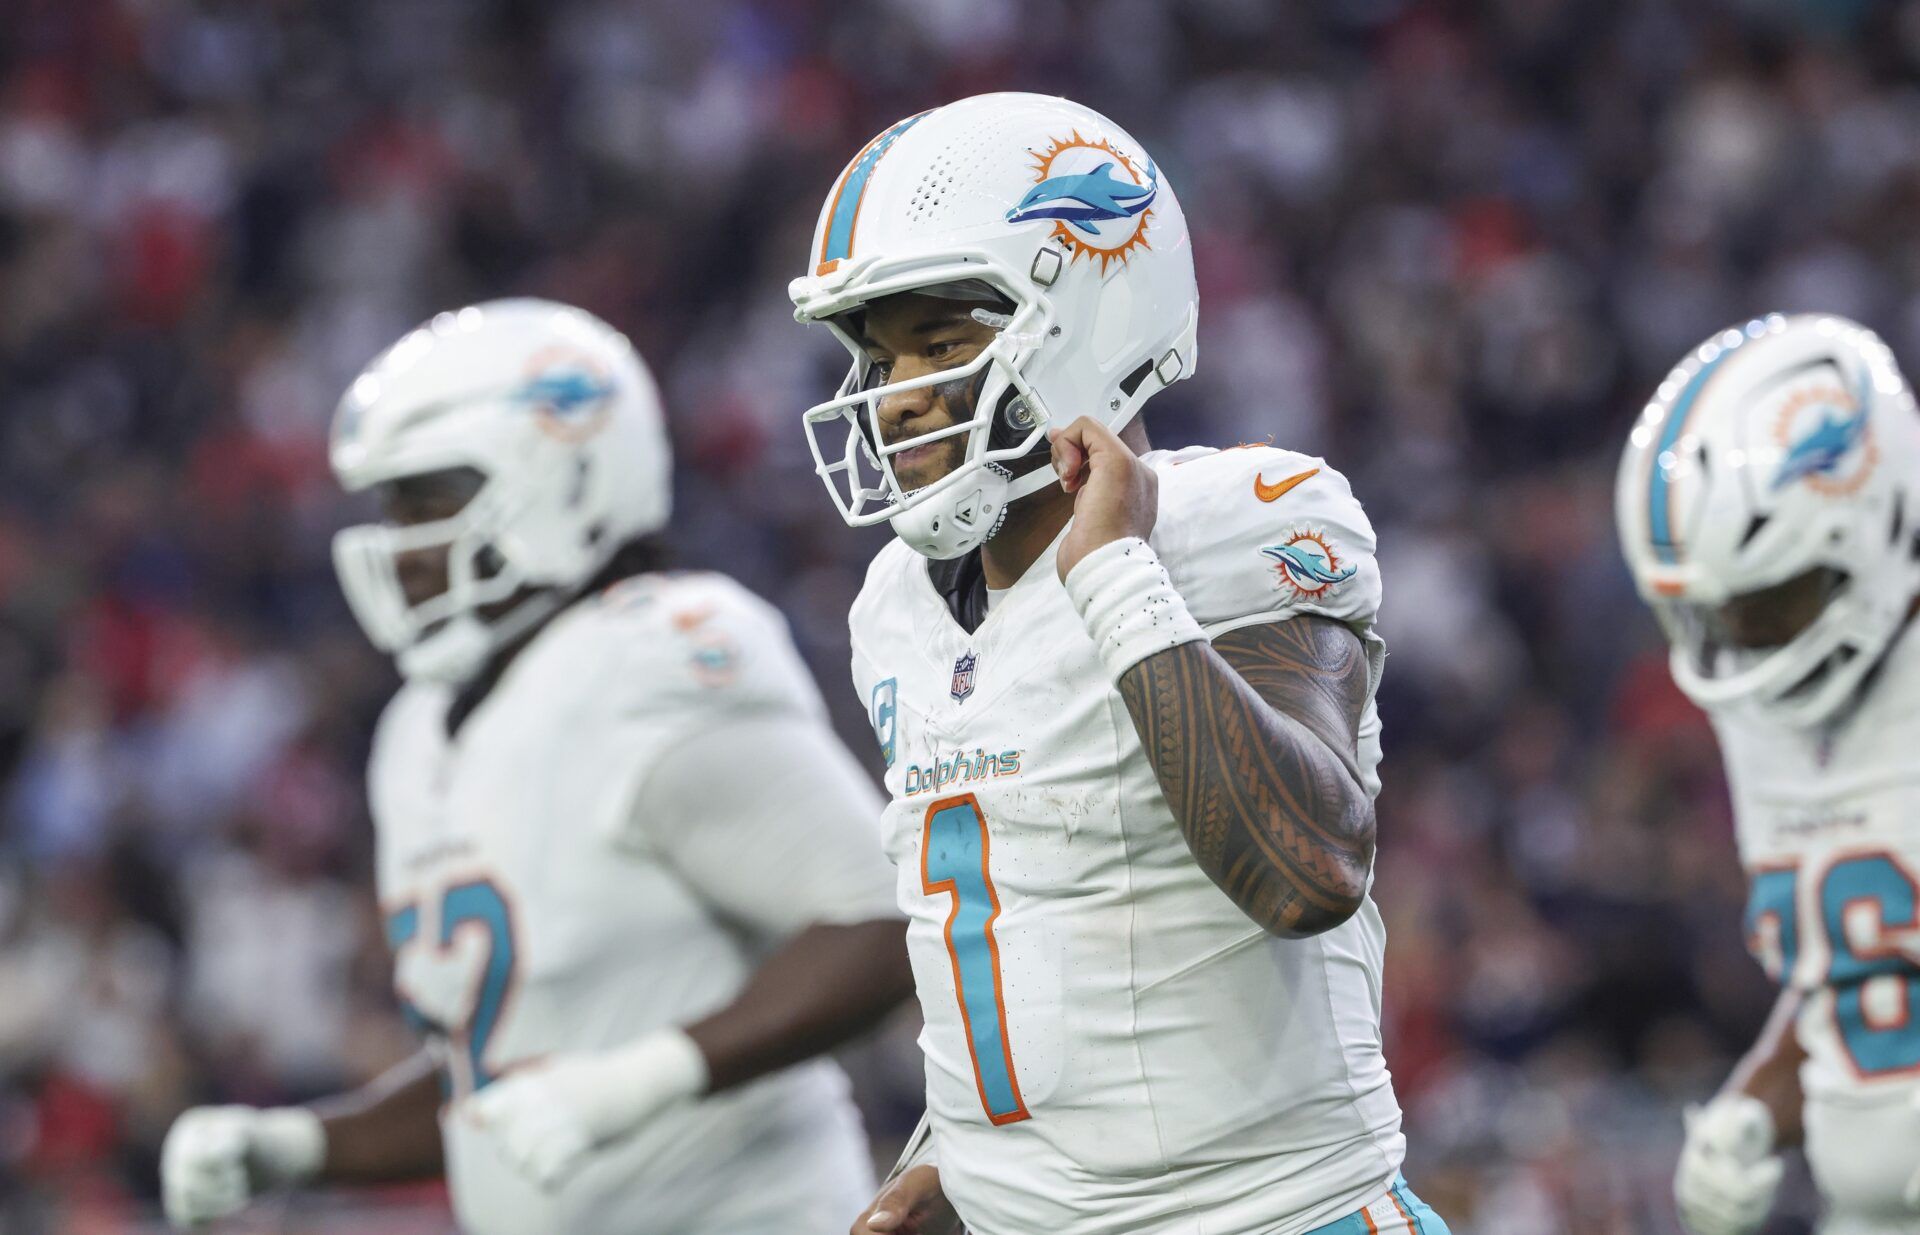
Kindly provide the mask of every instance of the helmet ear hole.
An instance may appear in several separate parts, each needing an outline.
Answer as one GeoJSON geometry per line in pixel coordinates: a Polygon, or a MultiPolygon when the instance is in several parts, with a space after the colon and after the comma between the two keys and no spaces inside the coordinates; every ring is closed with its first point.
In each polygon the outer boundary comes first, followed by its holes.
{"type": "MultiPolygon", "coordinates": [[[[1009,384],[999,395],[995,405],[988,437],[988,450],[1001,450],[1013,447],[1031,431],[1035,415],[1033,408],[1013,385],[1009,384]]],[[[970,397],[977,400],[982,392],[988,373],[984,368],[974,379],[970,397]]]]}
{"type": "Polygon", "coordinates": [[[492,544],[488,543],[480,547],[474,556],[474,566],[476,577],[480,579],[490,579],[498,575],[505,569],[506,561],[502,553],[492,544]]]}
{"type": "Polygon", "coordinates": [[[1029,399],[1010,384],[999,396],[989,435],[989,449],[996,450],[1011,448],[1030,434],[1038,421],[1038,412],[1029,399]]]}

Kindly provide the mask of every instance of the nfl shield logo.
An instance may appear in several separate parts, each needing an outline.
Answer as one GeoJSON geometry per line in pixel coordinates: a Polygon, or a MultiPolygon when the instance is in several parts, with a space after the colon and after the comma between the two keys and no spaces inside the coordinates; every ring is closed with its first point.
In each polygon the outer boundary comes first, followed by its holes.
{"type": "Polygon", "coordinates": [[[973,693],[975,683],[976,655],[970,651],[957,658],[954,666],[950,692],[953,700],[957,702],[963,701],[973,693]]]}

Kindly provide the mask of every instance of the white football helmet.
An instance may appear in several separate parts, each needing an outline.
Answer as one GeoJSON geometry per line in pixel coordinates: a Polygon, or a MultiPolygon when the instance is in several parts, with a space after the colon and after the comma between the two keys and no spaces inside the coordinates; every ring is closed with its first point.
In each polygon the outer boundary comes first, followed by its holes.
{"type": "Polygon", "coordinates": [[[509,299],[441,313],[385,350],[352,384],[335,413],[330,462],[348,492],[449,469],[473,469],[483,478],[476,494],[451,518],[409,526],[374,524],[345,528],[334,540],[335,565],[352,609],[373,643],[394,656],[406,676],[456,682],[472,677],[494,650],[557,610],[627,542],[664,527],[670,510],[670,454],[654,378],[629,341],[606,323],[577,308],[538,299],[509,299]],[[397,554],[446,546],[449,588],[429,601],[410,605],[400,584],[397,554]],[[479,612],[525,590],[533,594],[492,621],[479,612]]]}
{"type": "Polygon", "coordinates": [[[1009,504],[1055,480],[1047,466],[1016,478],[1005,465],[1045,446],[1046,428],[1088,414],[1121,429],[1155,392],[1194,372],[1198,297],[1187,225],[1171,186],[1141,146],[1105,117],[1066,99],[1018,93],[975,96],[901,121],[874,138],[838,177],[819,218],[805,275],[789,284],[798,321],[827,323],[853,355],[852,367],[838,394],[804,414],[817,469],[847,522],[858,527],[889,519],[898,535],[921,554],[945,560],[968,552],[995,534],[1009,504]],[[880,297],[909,291],[976,299],[984,287],[1011,305],[992,344],[968,365],[883,386],[868,381],[871,362],[840,316],[880,297]],[[893,444],[883,444],[878,411],[881,399],[907,389],[973,381],[972,418],[893,444]],[[903,450],[966,433],[965,460],[950,474],[916,491],[903,492],[890,460],[903,450]]]}
{"type": "Polygon", "coordinates": [[[1701,345],[1665,379],[1633,430],[1617,476],[1616,515],[1623,548],[1641,594],[1659,616],[1673,645],[1671,664],[1676,681],[1701,707],[1755,706],[1791,725],[1810,728],[1831,719],[1850,700],[1903,624],[1920,586],[1915,534],[1920,463],[1920,423],[1912,394],[1887,346],[1873,332],[1837,316],[1774,315],[1723,331],[1701,345]],[[1725,636],[1720,614],[1728,603],[1824,568],[1832,590],[1817,618],[1776,648],[1742,648],[1725,636]]]}

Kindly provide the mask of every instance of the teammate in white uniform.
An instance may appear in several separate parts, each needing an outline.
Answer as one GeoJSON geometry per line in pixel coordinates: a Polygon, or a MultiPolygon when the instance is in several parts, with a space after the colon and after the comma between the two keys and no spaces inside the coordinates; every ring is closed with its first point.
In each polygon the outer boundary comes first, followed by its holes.
{"type": "Polygon", "coordinates": [[[1186,228],[1171,188],[1140,146],[1106,118],[1065,100],[1006,93],[973,98],[901,122],[874,140],[840,176],[823,211],[806,275],[791,286],[801,320],[826,322],[854,355],[842,394],[806,414],[820,470],[849,523],[890,521],[899,538],[875,559],[852,615],[853,675],[888,764],[886,829],[923,1009],[929,1121],[889,1186],[854,1224],[854,1231],[935,1232],[951,1206],[974,1235],[1282,1235],[1446,1230],[1399,1178],[1405,1142],[1380,1043],[1381,919],[1369,899],[1379,726],[1371,701],[1381,665],[1373,533],[1344,479],[1319,460],[1270,447],[1149,453],[1136,413],[1149,396],[1193,370],[1197,300],[1186,228]]]}
{"type": "Polygon", "coordinates": [[[439,316],[386,351],[353,386],[338,412],[331,457],[346,488],[379,494],[389,522],[341,532],[335,551],[345,590],[374,642],[396,654],[407,681],[380,722],[369,773],[380,892],[401,1000],[430,1043],[426,1054],[368,1090],[308,1109],[201,1108],[181,1116],[162,1154],[165,1200],[175,1222],[193,1226],[235,1210],[261,1186],[448,1175],[460,1224],[471,1235],[798,1235],[841,1230],[873,1188],[866,1142],[841,1072],[818,1054],[865,1029],[905,997],[911,982],[871,785],[832,733],[779,614],[724,576],[647,571],[668,507],[668,452],[652,380],[627,340],[587,313],[542,301],[499,301],[439,316]]]}
{"type": "Polygon", "coordinates": [[[1772,316],[1710,338],[1667,378],[1634,430],[1619,471],[1617,520],[1638,588],[1669,632],[1675,680],[1712,718],[1732,789],[1740,857],[1751,879],[1746,929],[1755,955],[1784,989],[1773,1018],[1716,1098],[1691,1114],[1675,1187],[1681,1215],[1695,1235],[1739,1235],[1764,1224],[1783,1170],[1778,1150],[1802,1142],[1824,1202],[1826,1235],[1873,1235],[1920,1230],[1920,913],[1920,637],[1913,622],[1920,595],[1920,427],[1910,390],[1886,347],[1869,331],[1836,317],[1772,316]]]}

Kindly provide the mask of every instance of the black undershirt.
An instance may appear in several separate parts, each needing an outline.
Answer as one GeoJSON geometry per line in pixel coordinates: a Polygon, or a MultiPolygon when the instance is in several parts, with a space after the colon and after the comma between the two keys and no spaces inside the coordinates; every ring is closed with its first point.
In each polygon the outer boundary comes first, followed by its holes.
{"type": "Polygon", "coordinates": [[[958,558],[944,561],[928,559],[927,564],[928,575],[935,589],[942,597],[955,621],[969,634],[974,633],[987,615],[988,599],[981,551],[976,549],[958,558]]]}

